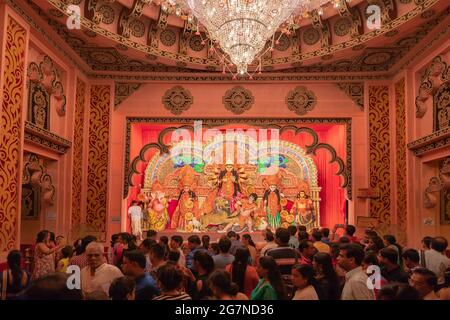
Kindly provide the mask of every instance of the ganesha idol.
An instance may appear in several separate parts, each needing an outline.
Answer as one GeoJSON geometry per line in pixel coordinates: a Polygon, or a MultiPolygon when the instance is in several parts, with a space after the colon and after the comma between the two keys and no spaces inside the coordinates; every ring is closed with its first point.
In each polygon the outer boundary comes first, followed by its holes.
{"type": "Polygon", "coordinates": [[[167,211],[168,204],[163,188],[163,187],[159,181],[155,181],[151,188],[151,195],[150,200],[148,206],[148,218],[149,228],[157,231],[161,231],[165,229],[167,224],[169,220],[168,209],[167,211]]]}

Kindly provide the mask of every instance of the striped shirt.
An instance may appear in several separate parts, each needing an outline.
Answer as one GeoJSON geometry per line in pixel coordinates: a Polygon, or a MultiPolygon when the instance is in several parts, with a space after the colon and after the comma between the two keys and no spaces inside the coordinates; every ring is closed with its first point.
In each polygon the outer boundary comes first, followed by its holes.
{"type": "Polygon", "coordinates": [[[187,293],[183,292],[175,295],[169,295],[163,294],[155,297],[153,300],[192,300],[192,299],[187,293]]]}

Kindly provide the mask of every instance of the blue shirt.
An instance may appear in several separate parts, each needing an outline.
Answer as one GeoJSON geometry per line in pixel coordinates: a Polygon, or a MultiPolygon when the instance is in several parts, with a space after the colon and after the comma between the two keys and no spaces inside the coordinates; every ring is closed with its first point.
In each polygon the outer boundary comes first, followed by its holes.
{"type": "Polygon", "coordinates": [[[186,267],[190,269],[194,268],[193,267],[193,260],[194,254],[198,251],[204,251],[210,254],[204,247],[200,246],[198,246],[198,247],[190,251],[186,257],[186,267]]]}
{"type": "Polygon", "coordinates": [[[144,275],[136,279],[135,280],[136,284],[135,291],[135,300],[150,300],[154,297],[158,295],[160,295],[160,290],[157,286],[155,279],[147,272],[144,275]]]}

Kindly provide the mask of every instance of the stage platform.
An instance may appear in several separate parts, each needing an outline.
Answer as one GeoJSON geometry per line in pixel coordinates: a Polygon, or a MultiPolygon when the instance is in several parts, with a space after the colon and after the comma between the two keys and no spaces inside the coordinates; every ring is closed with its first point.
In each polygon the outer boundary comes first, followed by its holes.
{"type": "MultiPolygon", "coordinates": [[[[158,233],[157,237],[166,236],[170,239],[171,236],[176,235],[181,235],[185,241],[186,241],[189,236],[192,235],[197,235],[201,238],[204,235],[209,235],[211,239],[211,242],[215,242],[219,240],[222,236],[226,235],[226,233],[212,232],[179,232],[175,230],[165,230],[163,231],[158,231],[158,233]]],[[[256,231],[254,232],[243,232],[238,234],[241,236],[244,234],[250,234],[252,238],[255,243],[257,242],[259,243],[264,242],[264,238],[261,231],[256,231]]],[[[144,234],[146,234],[146,231],[144,231],[144,234]]]]}

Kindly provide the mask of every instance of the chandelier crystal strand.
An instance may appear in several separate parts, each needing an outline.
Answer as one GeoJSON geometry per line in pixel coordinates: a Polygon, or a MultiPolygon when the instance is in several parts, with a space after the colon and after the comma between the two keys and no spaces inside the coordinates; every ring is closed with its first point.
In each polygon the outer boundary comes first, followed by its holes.
{"type": "Polygon", "coordinates": [[[193,15],[206,30],[210,38],[215,41],[228,56],[231,63],[235,65],[239,74],[243,75],[248,73],[248,67],[255,59],[259,59],[266,52],[265,45],[283,24],[293,20],[293,16],[300,16],[330,2],[330,0],[166,0],[171,7],[175,6],[179,9],[183,9],[189,16],[193,15]]]}

